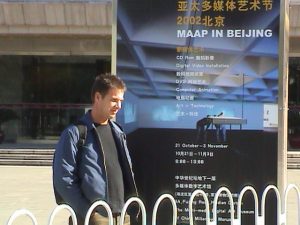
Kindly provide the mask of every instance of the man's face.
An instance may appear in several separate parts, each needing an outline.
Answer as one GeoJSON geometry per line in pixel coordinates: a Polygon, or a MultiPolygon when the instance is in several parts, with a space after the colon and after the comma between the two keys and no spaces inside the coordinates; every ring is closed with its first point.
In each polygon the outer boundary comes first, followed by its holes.
{"type": "Polygon", "coordinates": [[[98,115],[103,119],[111,119],[115,117],[117,113],[121,108],[121,104],[124,99],[124,90],[115,88],[111,88],[104,97],[99,93],[97,92],[95,96],[95,102],[97,109],[99,113],[98,115]]]}

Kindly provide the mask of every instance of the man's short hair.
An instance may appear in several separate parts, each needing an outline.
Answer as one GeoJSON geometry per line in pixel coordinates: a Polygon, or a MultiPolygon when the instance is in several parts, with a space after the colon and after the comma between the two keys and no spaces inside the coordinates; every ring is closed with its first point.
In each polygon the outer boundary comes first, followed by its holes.
{"type": "Polygon", "coordinates": [[[126,87],[125,83],[121,80],[121,78],[115,75],[109,74],[101,74],[96,77],[91,90],[91,95],[92,103],[94,102],[94,98],[97,91],[98,92],[103,96],[101,97],[105,97],[108,92],[111,88],[116,88],[121,90],[126,91],[126,87]]]}

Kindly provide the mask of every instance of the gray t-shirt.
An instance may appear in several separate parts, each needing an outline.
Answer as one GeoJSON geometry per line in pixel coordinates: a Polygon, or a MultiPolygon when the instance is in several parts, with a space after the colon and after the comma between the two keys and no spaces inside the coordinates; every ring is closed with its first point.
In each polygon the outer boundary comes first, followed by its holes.
{"type": "Polygon", "coordinates": [[[107,174],[108,196],[108,203],[111,208],[113,213],[120,213],[124,205],[124,186],[123,175],[116,146],[112,133],[111,128],[109,124],[105,125],[96,125],[99,136],[100,137],[104,154],[107,174]]]}

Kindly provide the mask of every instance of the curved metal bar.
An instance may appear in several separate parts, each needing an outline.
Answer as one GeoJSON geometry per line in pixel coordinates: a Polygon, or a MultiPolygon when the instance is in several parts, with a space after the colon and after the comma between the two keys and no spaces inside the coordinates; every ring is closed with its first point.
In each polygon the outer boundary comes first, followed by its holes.
{"type": "Polygon", "coordinates": [[[203,190],[195,190],[192,194],[189,201],[189,215],[190,225],[194,225],[193,216],[193,201],[196,196],[200,194],[203,196],[205,202],[206,218],[206,224],[208,225],[210,221],[210,216],[209,212],[210,210],[209,206],[209,202],[208,198],[206,194],[203,190]]]}
{"type": "Polygon", "coordinates": [[[237,213],[237,219],[239,222],[240,225],[241,223],[241,216],[242,200],[244,195],[247,191],[251,191],[253,195],[254,199],[255,207],[255,224],[258,225],[258,215],[259,217],[258,210],[258,196],[255,190],[252,186],[245,186],[240,193],[238,200],[237,213]]]}
{"type": "Polygon", "coordinates": [[[286,221],[287,211],[287,201],[288,195],[290,191],[290,190],[294,189],[296,191],[298,203],[298,224],[300,224],[300,212],[299,214],[300,206],[300,191],[298,187],[294,184],[289,184],[286,189],[284,195],[284,203],[282,207],[283,215],[285,217],[285,221],[286,221]]]}
{"type": "Polygon", "coordinates": [[[94,202],[89,209],[87,213],[85,218],[84,225],[89,225],[89,223],[90,217],[94,209],[99,206],[103,206],[106,210],[108,214],[109,224],[109,225],[113,225],[113,217],[112,212],[110,207],[105,201],[101,200],[94,202]]]}
{"type": "Polygon", "coordinates": [[[266,197],[268,193],[270,190],[274,190],[276,194],[277,200],[277,224],[280,225],[282,220],[281,211],[281,199],[279,191],[276,186],[272,185],[270,185],[265,188],[265,189],[262,196],[261,209],[261,216],[263,221],[264,221],[265,215],[265,205],[266,197]]]}
{"type": "Polygon", "coordinates": [[[156,221],[157,213],[158,208],[162,200],[165,200],[163,199],[167,198],[171,201],[173,208],[173,223],[171,224],[176,225],[177,219],[177,207],[176,202],[173,196],[169,194],[164,194],[160,196],[157,200],[154,206],[152,218],[152,225],[156,225],[156,221]]]}
{"type": "Polygon", "coordinates": [[[139,205],[141,209],[142,213],[142,225],[146,225],[146,210],[144,204],[140,199],[136,197],[131,197],[133,198],[128,199],[125,204],[122,210],[121,214],[120,225],[123,225],[124,224],[126,212],[129,205],[133,202],[137,202],[139,205]]]}
{"type": "Polygon", "coordinates": [[[62,210],[65,209],[69,211],[72,217],[73,225],[77,225],[78,224],[75,212],[74,211],[70,206],[65,204],[61,204],[61,205],[56,206],[52,212],[49,218],[48,223],[49,225],[53,225],[52,224],[57,213],[62,210]]]}
{"type": "Polygon", "coordinates": [[[213,223],[216,224],[217,222],[217,204],[220,193],[225,191],[227,194],[230,201],[230,207],[231,213],[230,211],[231,225],[235,224],[234,223],[234,206],[232,194],[229,189],[225,187],[222,187],[218,189],[214,198],[213,207],[213,223]]]}
{"type": "MultiPolygon", "coordinates": [[[[240,193],[238,200],[237,211],[237,219],[234,219],[234,203],[232,194],[228,188],[224,187],[219,188],[215,195],[213,203],[213,219],[210,220],[209,200],[204,191],[200,190],[193,191],[189,201],[189,215],[190,225],[194,225],[193,218],[193,202],[195,197],[200,194],[203,196],[205,202],[206,216],[206,225],[217,225],[217,209],[219,196],[222,192],[226,192],[230,202],[230,211],[231,225],[237,225],[241,223],[242,200],[246,191],[251,191],[253,195],[255,203],[255,225],[264,224],[265,216],[265,211],[266,197],[270,190],[274,190],[277,198],[277,225],[286,224],[287,210],[287,200],[290,190],[295,189],[297,196],[298,204],[298,208],[300,211],[300,190],[296,185],[290,184],[286,189],[284,195],[284,202],[281,201],[281,197],[279,191],[276,186],[272,185],[267,186],[263,192],[261,206],[261,216],[259,216],[258,203],[258,197],[254,188],[250,186],[244,187],[240,193]]],[[[173,208],[173,221],[172,225],[176,225],[177,219],[177,207],[176,202],[173,196],[169,194],[162,194],[157,200],[153,210],[152,225],[156,225],[157,213],[161,201],[167,198],[171,201],[173,208]]],[[[142,225],[146,225],[146,212],[144,204],[139,198],[133,197],[126,202],[121,213],[120,225],[124,224],[125,217],[128,206],[133,202],[137,202],[139,205],[142,212],[142,225]]],[[[113,225],[113,219],[112,212],[108,204],[103,201],[95,201],[89,209],[86,216],[84,225],[88,225],[89,223],[90,217],[94,209],[98,206],[104,206],[107,211],[109,219],[109,225],[113,225]]],[[[77,225],[78,224],[75,212],[71,207],[65,204],[57,206],[52,212],[49,218],[48,225],[52,225],[55,217],[58,212],[63,209],[67,209],[71,214],[73,221],[73,225],[77,225]]],[[[34,215],[26,209],[19,209],[12,214],[6,224],[7,225],[12,225],[15,219],[23,215],[29,216],[34,225],[38,224],[34,215]]],[[[300,213],[298,213],[298,224],[300,224],[300,213]]]]}
{"type": "Polygon", "coordinates": [[[38,224],[36,219],[34,215],[29,211],[26,209],[18,209],[20,210],[16,210],[10,217],[7,223],[7,225],[12,225],[15,219],[19,217],[20,216],[26,215],[30,218],[34,225],[37,225],[38,224]]]}

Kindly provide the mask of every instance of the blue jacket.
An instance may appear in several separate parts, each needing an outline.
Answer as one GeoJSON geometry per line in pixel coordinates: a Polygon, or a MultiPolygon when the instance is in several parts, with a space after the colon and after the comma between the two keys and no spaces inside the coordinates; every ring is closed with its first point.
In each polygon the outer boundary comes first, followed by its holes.
{"type": "MultiPolygon", "coordinates": [[[[54,157],[53,166],[53,184],[56,192],[63,198],[64,202],[70,205],[78,215],[84,218],[91,204],[97,200],[107,200],[108,192],[105,161],[101,145],[101,141],[97,133],[96,128],[93,123],[90,112],[87,112],[79,121],[87,126],[87,135],[84,146],[78,152],[77,143],[79,139],[79,132],[77,126],[73,125],[70,126],[64,130],[57,145],[54,157]]],[[[116,123],[109,121],[118,152],[123,175],[125,194],[125,198],[137,195],[137,191],[132,170],[132,166],[126,142],[126,138],[124,133],[116,123]]]]}

